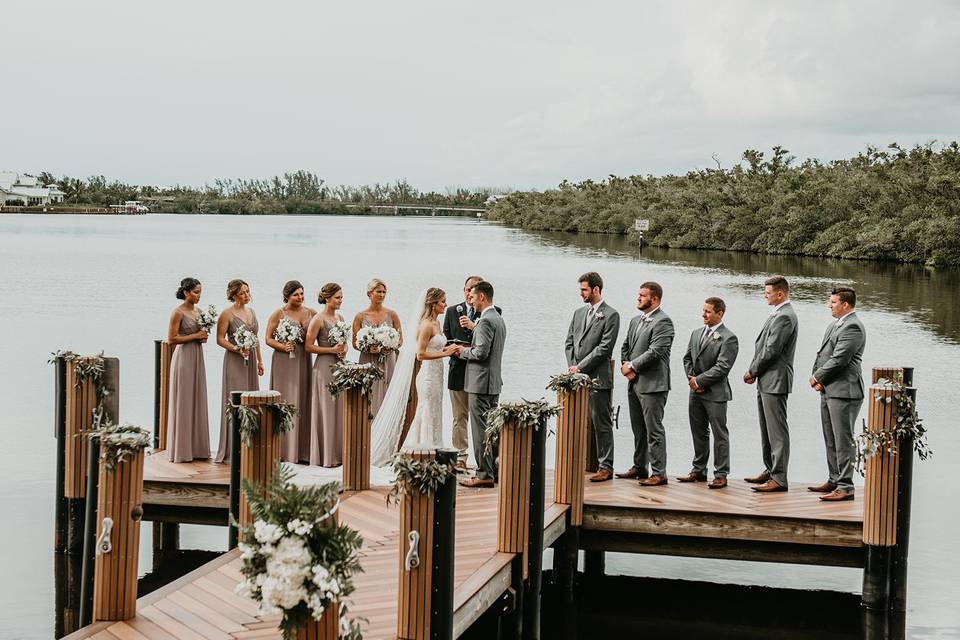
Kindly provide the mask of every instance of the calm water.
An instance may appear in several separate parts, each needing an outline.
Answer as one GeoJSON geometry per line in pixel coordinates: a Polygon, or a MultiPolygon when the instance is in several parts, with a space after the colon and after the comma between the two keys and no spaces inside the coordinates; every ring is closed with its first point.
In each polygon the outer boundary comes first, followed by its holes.
{"type": "MultiPolygon", "coordinates": [[[[312,297],[324,281],[337,280],[345,289],[344,314],[349,318],[366,303],[365,282],[377,275],[389,284],[388,302],[404,319],[418,291],[425,286],[443,286],[453,303],[467,274],[478,273],[493,283],[509,329],[503,398],[539,398],[549,375],[564,370],[563,342],[570,315],[579,303],[576,278],[586,270],[598,270],[605,278],[605,299],[627,319],[635,313],[636,287],[644,280],[658,280],[665,288],[663,307],[674,319],[679,339],[672,354],[675,390],[667,403],[668,467],[671,475],[688,471],[691,453],[680,359],[687,335],[698,326],[703,297],[717,294],[728,301],[727,325],[739,335],[744,349],[734,371],[738,378],[747,365],[753,341],[767,314],[760,282],[773,271],[790,277],[801,328],[796,363],[799,381],[805,379],[830,316],[823,303],[834,283],[853,284],[861,294],[860,313],[869,331],[864,367],[894,365],[915,366],[920,410],[930,430],[935,457],[916,467],[908,627],[913,638],[960,636],[956,579],[960,566],[955,544],[960,494],[952,473],[960,445],[951,395],[955,393],[960,349],[959,273],[863,263],[714,253],[647,250],[642,257],[620,238],[528,233],[460,219],[149,216],[123,218],[0,216],[0,329],[7,338],[7,363],[0,371],[3,394],[0,498],[6,517],[0,532],[0,638],[47,638],[53,635],[54,608],[52,543],[54,490],[53,371],[46,363],[50,351],[104,352],[121,358],[121,419],[152,426],[153,340],[163,336],[180,277],[198,276],[206,287],[202,303],[226,307],[223,290],[228,279],[241,276],[250,283],[261,326],[279,304],[282,282],[295,277],[305,283],[312,297]]],[[[609,554],[608,573],[859,592],[860,570],[609,554]]],[[[821,482],[826,474],[816,394],[798,383],[790,401],[791,479],[821,482]]],[[[736,382],[730,410],[733,477],[759,471],[759,443],[754,390],[736,382]]],[[[221,352],[212,342],[205,347],[213,444],[218,437],[221,352]]],[[[615,389],[615,403],[624,405],[616,439],[618,468],[628,467],[632,446],[624,386],[615,389]]],[[[225,546],[225,530],[185,526],[183,547],[217,549],[225,546]]],[[[141,546],[149,550],[149,526],[141,546]]]]}

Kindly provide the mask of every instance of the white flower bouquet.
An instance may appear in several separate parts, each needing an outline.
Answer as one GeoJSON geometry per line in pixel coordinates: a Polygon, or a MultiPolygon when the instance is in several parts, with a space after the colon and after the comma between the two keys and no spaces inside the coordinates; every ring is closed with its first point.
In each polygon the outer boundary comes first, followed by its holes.
{"type": "Polygon", "coordinates": [[[400,345],[400,334],[396,329],[386,326],[380,326],[376,327],[365,327],[357,332],[357,346],[361,352],[377,353],[381,364],[383,362],[388,352],[398,350],[400,345]]]}
{"type": "Polygon", "coordinates": [[[336,321],[328,330],[328,336],[329,340],[332,345],[343,345],[348,343],[351,332],[351,326],[343,321],[336,321]]]}
{"type": "Polygon", "coordinates": [[[217,324],[218,313],[216,307],[212,304],[205,310],[199,309],[197,320],[200,330],[208,332],[217,324]]]}
{"type": "MultiPolygon", "coordinates": [[[[303,341],[303,331],[301,325],[286,316],[282,316],[274,333],[274,339],[285,344],[293,344],[303,341]]],[[[291,350],[288,355],[291,359],[296,357],[295,351],[291,350]]]]}
{"type": "Polygon", "coordinates": [[[257,337],[242,321],[239,326],[235,331],[233,335],[234,344],[240,349],[248,352],[244,357],[245,364],[248,362],[250,353],[258,344],[257,337]]]}
{"type": "Polygon", "coordinates": [[[301,488],[291,482],[293,472],[279,464],[265,490],[245,480],[243,488],[254,518],[253,524],[242,529],[238,547],[241,553],[243,581],[236,588],[237,594],[257,600],[262,615],[283,614],[280,625],[284,638],[292,638],[313,619],[318,621],[330,607],[339,620],[342,638],[360,638],[360,627],[346,618],[346,603],[340,601],[353,593],[353,575],[361,570],[358,555],[363,540],[357,531],[337,523],[339,482],[301,488]]]}

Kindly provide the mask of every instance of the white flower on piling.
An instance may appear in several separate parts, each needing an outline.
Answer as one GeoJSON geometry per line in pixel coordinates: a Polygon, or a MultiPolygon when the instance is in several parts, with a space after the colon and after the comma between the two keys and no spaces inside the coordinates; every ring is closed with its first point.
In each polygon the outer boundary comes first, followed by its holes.
{"type": "Polygon", "coordinates": [[[257,520],[254,524],[254,535],[258,542],[265,543],[274,543],[281,539],[282,533],[280,526],[261,520],[257,520]]]}
{"type": "Polygon", "coordinates": [[[301,520],[299,518],[295,518],[287,523],[287,529],[291,532],[301,536],[304,536],[308,534],[312,528],[312,523],[301,520]]]}

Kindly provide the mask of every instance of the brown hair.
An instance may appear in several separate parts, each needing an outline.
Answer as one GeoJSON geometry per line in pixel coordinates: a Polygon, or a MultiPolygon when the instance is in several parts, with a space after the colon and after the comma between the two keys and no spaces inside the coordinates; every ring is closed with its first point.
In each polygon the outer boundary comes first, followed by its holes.
{"type": "Polygon", "coordinates": [[[586,282],[591,289],[596,287],[602,291],[603,287],[603,281],[599,273],[591,271],[583,274],[579,277],[578,282],[586,282]]]}
{"type": "Polygon", "coordinates": [[[432,307],[446,296],[445,291],[439,288],[432,287],[427,290],[424,301],[424,306],[421,315],[421,319],[432,319],[432,307]]]}
{"type": "Polygon", "coordinates": [[[484,281],[484,278],[480,276],[474,275],[470,276],[468,276],[464,282],[464,286],[466,286],[471,280],[475,280],[476,282],[480,282],[484,281]]]}
{"type": "Polygon", "coordinates": [[[282,290],[283,300],[284,303],[288,302],[289,298],[299,289],[303,289],[303,285],[297,280],[292,280],[285,283],[282,290]]]}
{"type": "Polygon", "coordinates": [[[198,279],[191,277],[186,277],[181,280],[180,285],[176,292],[176,298],[180,300],[185,300],[185,293],[193,290],[202,283],[198,279]]]}
{"type": "Polygon", "coordinates": [[[767,286],[771,286],[774,290],[789,293],[789,284],[786,278],[781,275],[774,275],[765,280],[764,285],[767,286]]]}
{"type": "Polygon", "coordinates": [[[383,286],[386,291],[387,287],[384,281],[378,278],[373,278],[367,285],[367,292],[368,294],[375,290],[379,286],[383,286]]]}
{"type": "Polygon", "coordinates": [[[726,307],[724,300],[718,297],[708,297],[705,301],[705,303],[710,304],[715,312],[720,313],[725,313],[726,307]]]}
{"type": "Polygon", "coordinates": [[[233,302],[243,286],[250,286],[243,279],[233,279],[227,284],[226,293],[227,300],[233,302]]]}
{"type": "Polygon", "coordinates": [[[472,287],[472,289],[475,294],[479,293],[484,295],[486,299],[492,303],[494,294],[494,289],[491,283],[481,280],[472,287]]]}
{"type": "Polygon", "coordinates": [[[833,289],[830,295],[836,295],[840,301],[848,304],[852,307],[856,307],[856,293],[853,288],[840,286],[833,289]]]}
{"type": "Polygon", "coordinates": [[[648,289],[651,295],[659,300],[662,300],[663,290],[661,285],[655,282],[649,281],[641,284],[641,289],[648,289]]]}
{"type": "Polygon", "coordinates": [[[318,296],[318,300],[319,304],[323,305],[338,292],[343,288],[338,283],[330,282],[322,286],[318,296]]]}

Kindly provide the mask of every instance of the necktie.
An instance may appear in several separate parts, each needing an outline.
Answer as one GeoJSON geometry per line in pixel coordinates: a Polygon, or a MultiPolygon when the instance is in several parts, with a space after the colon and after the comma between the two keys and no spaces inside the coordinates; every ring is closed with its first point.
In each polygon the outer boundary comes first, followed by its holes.
{"type": "Polygon", "coordinates": [[[471,307],[468,307],[468,315],[471,321],[475,321],[477,316],[475,308],[471,307]]]}
{"type": "Polygon", "coordinates": [[[700,343],[701,347],[707,341],[713,332],[713,329],[709,327],[705,327],[703,332],[701,336],[700,343]]]}
{"type": "Polygon", "coordinates": [[[594,308],[595,307],[591,306],[588,311],[586,322],[587,325],[589,326],[593,318],[594,314],[594,308]]]}

